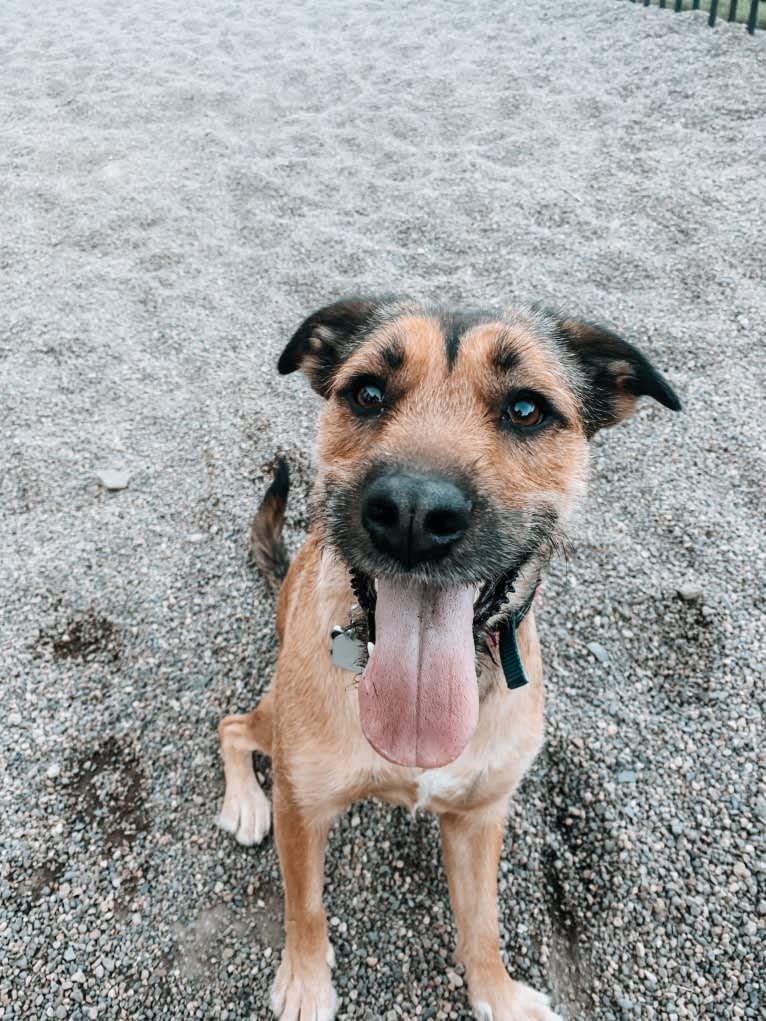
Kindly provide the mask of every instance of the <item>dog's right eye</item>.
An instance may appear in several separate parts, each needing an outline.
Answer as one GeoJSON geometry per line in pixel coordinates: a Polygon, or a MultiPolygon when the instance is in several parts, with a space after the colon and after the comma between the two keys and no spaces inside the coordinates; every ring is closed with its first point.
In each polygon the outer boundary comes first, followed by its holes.
{"type": "Polygon", "coordinates": [[[385,401],[383,387],[377,383],[368,381],[360,384],[352,391],[352,395],[353,401],[358,410],[369,413],[379,411],[383,409],[385,401]]]}

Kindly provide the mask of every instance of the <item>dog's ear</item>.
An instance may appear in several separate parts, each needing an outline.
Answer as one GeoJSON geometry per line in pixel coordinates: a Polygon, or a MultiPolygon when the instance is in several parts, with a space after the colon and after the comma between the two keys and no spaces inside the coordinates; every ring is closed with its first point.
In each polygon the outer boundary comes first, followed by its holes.
{"type": "Polygon", "coordinates": [[[323,307],[305,319],[288,343],[278,362],[278,372],[284,376],[300,368],[305,373],[314,389],[323,397],[328,397],[335,370],[354,348],[358,340],[371,325],[381,302],[371,299],[348,299],[323,307]]]}
{"type": "Polygon", "coordinates": [[[568,319],[558,320],[559,336],[567,348],[577,359],[585,375],[587,387],[583,403],[583,411],[586,434],[589,438],[602,428],[614,425],[631,415],[640,396],[649,396],[673,411],[681,410],[680,401],[668,382],[641,352],[616,334],[606,329],[589,323],[568,319]]]}

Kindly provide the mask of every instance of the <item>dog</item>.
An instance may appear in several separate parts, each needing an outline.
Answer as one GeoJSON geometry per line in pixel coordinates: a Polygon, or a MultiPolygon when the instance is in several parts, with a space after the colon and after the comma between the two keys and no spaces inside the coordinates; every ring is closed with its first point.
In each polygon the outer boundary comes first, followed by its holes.
{"type": "Polygon", "coordinates": [[[227,717],[218,725],[226,784],[219,824],[245,846],[259,843],[270,829],[270,805],[253,772],[252,752],[272,756],[275,836],[285,890],[285,947],[271,993],[271,1008],[281,1021],[332,1021],[338,1006],[330,975],[333,962],[322,898],[325,842],[333,819],[354,801],[369,797],[437,814],[457,937],[456,956],[464,965],[471,1008],[480,1021],[557,1021],[547,996],[508,976],[500,956],[496,882],[508,801],[542,746],[543,678],[533,599],[550,559],[566,546],[569,523],[586,486],[589,438],[629,416],[642,395],[676,411],[681,405],[671,386],[640,351],[609,330],[537,308],[502,313],[448,309],[399,298],[340,300],[311,314],[292,336],[277,364],[281,375],[301,369],[325,402],[321,416],[308,538],[290,567],[281,536],[289,482],[286,464],[281,460],[253,525],[252,553],[268,579],[280,588],[276,615],[279,649],[273,685],[251,713],[227,717]]]}

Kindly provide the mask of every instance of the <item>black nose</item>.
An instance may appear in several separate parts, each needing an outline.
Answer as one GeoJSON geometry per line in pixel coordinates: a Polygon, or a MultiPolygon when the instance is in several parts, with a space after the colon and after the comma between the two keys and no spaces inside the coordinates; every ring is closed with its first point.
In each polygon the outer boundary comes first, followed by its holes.
{"type": "Polygon", "coordinates": [[[362,497],[362,521],[375,547],[399,561],[403,566],[410,568],[422,562],[443,557],[464,534],[468,526],[471,507],[471,498],[456,484],[448,480],[397,472],[380,476],[369,483],[362,497]]]}

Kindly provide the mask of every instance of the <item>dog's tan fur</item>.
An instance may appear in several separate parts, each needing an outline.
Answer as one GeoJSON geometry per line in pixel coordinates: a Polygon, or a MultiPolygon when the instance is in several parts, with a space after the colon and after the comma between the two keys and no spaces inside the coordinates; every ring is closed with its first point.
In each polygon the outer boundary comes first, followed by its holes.
{"type": "MultiPolygon", "coordinates": [[[[332,665],[327,646],[332,625],[347,620],[354,598],[345,564],[324,548],[321,519],[291,566],[280,592],[276,620],[280,646],[273,686],[251,714],[224,718],[219,729],[227,785],[220,822],[246,844],[258,842],[269,829],[269,806],[252,770],[252,751],[273,757],[275,836],[284,880],[286,945],[272,995],[273,1009],[285,1021],[330,1021],[336,1004],[329,971],[332,958],[322,900],[324,845],[332,820],[353,802],[370,796],[439,814],[443,855],[458,935],[457,954],[466,969],[470,1001],[478,1017],[491,1021],[552,1021],[555,1017],[546,998],[506,975],[499,949],[496,878],[508,799],[538,753],[543,737],[543,665],[533,611],[522,620],[516,637],[529,685],[508,691],[501,668],[487,655],[479,657],[480,709],[478,728],[466,749],[451,765],[428,771],[394,765],[377,755],[362,734],[354,676],[332,665]]],[[[589,455],[576,392],[555,354],[521,318],[479,324],[465,333],[453,368],[447,364],[442,326],[435,316],[406,314],[380,325],[339,365],[332,384],[335,393],[361,372],[378,371],[386,347],[405,353],[400,367],[386,371],[397,398],[397,415],[377,425],[355,419],[341,400],[329,400],[324,410],[319,434],[319,485],[351,480],[371,456],[400,456],[440,469],[481,470],[481,489],[495,505],[523,510],[545,497],[565,521],[583,487],[589,455]],[[528,387],[554,394],[569,427],[547,431],[531,444],[510,444],[486,411],[503,391],[528,387]],[[517,356],[511,369],[497,367],[498,344],[510,346],[517,356]]],[[[616,383],[613,418],[629,413],[636,400],[616,383]]],[[[321,329],[312,336],[303,368],[310,373],[323,339],[321,329]]]]}

